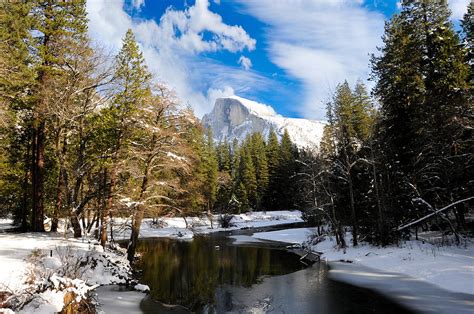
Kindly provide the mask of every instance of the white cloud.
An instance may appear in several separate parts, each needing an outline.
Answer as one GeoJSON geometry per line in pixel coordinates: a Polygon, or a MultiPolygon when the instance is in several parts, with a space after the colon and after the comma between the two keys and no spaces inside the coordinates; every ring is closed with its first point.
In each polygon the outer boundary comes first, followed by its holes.
{"type": "Polygon", "coordinates": [[[252,63],[250,59],[244,56],[240,56],[239,60],[238,58],[238,62],[245,70],[249,70],[252,66],[252,63]]]}
{"type": "Polygon", "coordinates": [[[455,20],[461,20],[466,12],[467,12],[467,7],[469,3],[472,0],[449,0],[448,3],[452,12],[452,19],[455,20]]]}
{"type": "Polygon", "coordinates": [[[127,30],[132,27],[132,23],[131,18],[127,15],[123,9],[123,1],[108,1],[104,0],[100,1],[94,0],[87,0],[87,9],[89,21],[89,33],[93,39],[99,43],[115,50],[116,50],[120,47],[122,39],[127,30]]]}
{"type": "Polygon", "coordinates": [[[214,103],[217,98],[221,98],[235,95],[235,92],[233,88],[229,86],[225,86],[225,87],[221,89],[217,89],[211,88],[208,90],[207,95],[208,100],[212,103],[214,103]]]}
{"type": "MultiPolygon", "coordinates": [[[[120,49],[122,39],[127,29],[132,28],[140,45],[150,70],[154,73],[157,79],[164,81],[175,90],[178,96],[183,102],[191,105],[199,117],[210,110],[212,106],[211,102],[217,93],[227,94],[234,91],[231,86],[237,86],[236,91],[243,91],[257,81],[261,87],[268,85],[264,78],[254,73],[236,68],[231,68],[206,58],[199,54],[225,50],[235,53],[255,49],[256,41],[248,35],[242,27],[225,24],[220,15],[209,11],[209,0],[196,0],[195,4],[182,11],[168,8],[159,21],[139,19],[133,19],[125,12],[123,0],[110,1],[106,0],[88,0],[87,5],[89,20],[89,31],[92,38],[114,51],[120,49]]],[[[133,5],[144,4],[141,0],[134,0],[133,5]]]]}
{"type": "Polygon", "coordinates": [[[132,6],[136,9],[140,10],[145,4],[145,0],[132,0],[132,6]]]}
{"type": "Polygon", "coordinates": [[[310,118],[324,118],[324,102],[337,84],[347,79],[350,83],[354,83],[358,78],[366,79],[369,73],[369,54],[376,51],[376,47],[381,45],[381,37],[383,33],[384,17],[381,13],[370,11],[363,6],[363,1],[359,0],[287,0],[283,1],[265,0],[238,0],[242,5],[243,11],[254,16],[268,25],[265,36],[268,42],[268,51],[271,61],[283,69],[290,75],[298,79],[303,85],[305,95],[300,108],[294,108],[301,114],[310,118]]]}
{"type": "MultiPolygon", "coordinates": [[[[240,68],[227,66],[203,57],[203,53],[209,53],[225,50],[235,53],[256,49],[256,41],[241,27],[226,24],[219,15],[209,10],[209,0],[196,0],[196,4],[184,10],[167,9],[159,21],[131,18],[124,9],[124,0],[88,0],[89,30],[93,39],[115,52],[120,48],[122,38],[128,28],[132,28],[141,46],[150,69],[160,79],[167,82],[184,102],[191,104],[199,115],[209,111],[216,93],[254,93],[260,90],[275,88],[276,82],[263,77],[251,69],[251,64],[244,55],[239,58],[240,68]]],[[[380,38],[383,32],[383,16],[364,7],[362,0],[234,0],[241,2],[244,11],[253,15],[265,23],[266,48],[271,61],[301,82],[304,90],[300,108],[288,109],[312,118],[321,118],[325,115],[322,103],[338,83],[346,79],[352,82],[359,78],[365,79],[368,74],[369,53],[382,44],[380,38]]],[[[454,19],[461,19],[470,0],[449,0],[454,19]]],[[[139,9],[144,6],[145,0],[131,0],[132,6],[139,9]]],[[[282,93],[288,92],[285,88],[281,88],[282,93]]],[[[220,0],[212,0],[218,5],[220,0]]]]}

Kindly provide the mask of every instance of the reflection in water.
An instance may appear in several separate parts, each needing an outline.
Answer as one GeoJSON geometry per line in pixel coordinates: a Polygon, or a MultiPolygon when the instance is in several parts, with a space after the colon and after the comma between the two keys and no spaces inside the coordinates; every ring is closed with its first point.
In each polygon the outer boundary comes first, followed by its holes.
{"type": "Polygon", "coordinates": [[[332,281],[327,278],[327,267],[322,263],[316,263],[311,267],[305,268],[296,255],[282,250],[266,247],[233,246],[224,236],[198,237],[192,241],[186,242],[169,239],[155,239],[141,240],[138,250],[143,254],[139,268],[143,270],[140,281],[149,285],[152,293],[140,302],[140,309],[146,313],[185,313],[191,311],[201,313],[222,313],[226,312],[239,313],[370,313],[411,313],[405,309],[371,291],[332,281]],[[187,308],[165,305],[179,304],[187,308]]]}
{"type": "Polygon", "coordinates": [[[152,298],[168,304],[180,304],[194,310],[202,309],[205,305],[212,305],[216,303],[217,287],[223,285],[247,287],[258,282],[265,276],[281,275],[297,271],[305,267],[294,254],[282,250],[254,247],[229,245],[229,240],[222,237],[198,237],[188,242],[166,239],[142,240],[139,244],[138,250],[142,255],[141,262],[138,267],[144,271],[140,280],[150,286],[152,298]]]}

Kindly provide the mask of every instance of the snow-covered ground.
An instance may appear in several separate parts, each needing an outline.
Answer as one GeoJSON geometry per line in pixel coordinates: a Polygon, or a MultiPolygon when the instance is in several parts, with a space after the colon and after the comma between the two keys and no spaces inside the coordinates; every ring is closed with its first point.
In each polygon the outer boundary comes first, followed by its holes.
{"type": "Polygon", "coordinates": [[[255,238],[263,240],[267,240],[283,242],[291,244],[303,244],[316,230],[316,228],[295,228],[291,229],[287,229],[275,231],[267,232],[258,232],[251,235],[255,238]]]}
{"type": "Polygon", "coordinates": [[[1,218],[0,221],[0,232],[5,231],[3,230],[11,229],[13,228],[12,224],[12,220],[10,219],[1,218]]]}
{"type": "Polygon", "coordinates": [[[26,313],[51,313],[61,311],[64,304],[64,297],[67,292],[74,292],[79,298],[84,297],[88,290],[92,290],[98,285],[117,283],[124,283],[130,274],[128,262],[125,258],[113,253],[104,252],[101,246],[97,245],[96,241],[88,241],[81,239],[65,238],[60,234],[32,233],[5,233],[0,235],[0,291],[6,291],[17,297],[12,303],[16,304],[27,303],[21,312],[26,313]],[[26,297],[30,292],[37,295],[31,301],[26,297]]]}
{"type": "MultiPolygon", "coordinates": [[[[130,268],[128,262],[120,252],[104,252],[96,240],[86,237],[79,239],[68,237],[63,232],[55,234],[43,233],[0,233],[0,292],[5,291],[17,296],[32,293],[36,296],[23,308],[22,313],[46,313],[59,312],[63,307],[65,294],[69,291],[74,291],[78,295],[83,295],[89,290],[95,289],[99,285],[106,285],[123,283],[130,278],[130,268]],[[74,281],[68,277],[75,277],[80,279],[74,281]]],[[[226,229],[218,227],[218,216],[213,216],[213,228],[208,218],[186,217],[190,229],[186,229],[186,221],[182,218],[163,218],[159,220],[159,224],[152,224],[152,219],[145,219],[140,232],[142,237],[169,237],[189,239],[198,234],[254,227],[260,227],[301,222],[301,211],[276,211],[274,212],[255,212],[236,215],[231,222],[234,226],[226,229]]],[[[127,238],[130,232],[125,219],[118,219],[114,222],[115,228],[115,240],[127,238]]],[[[0,229],[11,229],[11,220],[3,219],[0,222],[0,229]]],[[[136,285],[137,290],[146,291],[147,287],[143,285],[136,285]]],[[[26,301],[23,299],[15,303],[26,301]]]]}
{"type": "MultiPolygon", "coordinates": [[[[350,260],[354,263],[382,271],[407,275],[436,285],[450,291],[474,294],[474,243],[468,243],[464,246],[444,246],[434,245],[424,241],[406,241],[399,246],[377,247],[366,244],[362,244],[357,247],[350,247],[345,250],[337,249],[335,241],[333,237],[327,237],[324,241],[312,246],[312,250],[323,253],[322,258],[328,261],[350,260]]],[[[297,228],[268,232],[256,233],[252,236],[258,239],[278,241],[295,244],[303,244],[314,231],[314,228],[297,228]]],[[[350,244],[350,239],[347,235],[346,241],[350,244]]]]}
{"type": "MultiPolygon", "coordinates": [[[[152,219],[145,219],[140,230],[140,237],[144,238],[151,237],[165,237],[186,239],[190,239],[196,234],[206,234],[214,232],[226,231],[250,228],[264,227],[301,222],[303,222],[300,211],[270,211],[266,212],[251,212],[235,215],[230,222],[232,226],[229,228],[221,228],[218,221],[219,215],[213,215],[213,222],[211,228],[211,222],[206,216],[202,217],[187,217],[186,221],[182,217],[168,217],[160,218],[157,224],[154,224],[152,219]],[[185,228],[187,220],[189,228],[185,228]]],[[[123,219],[114,219],[115,231],[115,240],[126,239],[130,236],[130,221],[123,219]]]]}

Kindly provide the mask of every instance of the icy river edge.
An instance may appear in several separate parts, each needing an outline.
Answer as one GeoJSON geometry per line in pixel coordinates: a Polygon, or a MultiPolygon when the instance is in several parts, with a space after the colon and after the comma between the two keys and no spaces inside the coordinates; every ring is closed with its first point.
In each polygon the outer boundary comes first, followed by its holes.
{"type": "MultiPolygon", "coordinates": [[[[470,314],[474,305],[474,256],[472,243],[467,243],[465,247],[440,247],[418,241],[410,241],[399,247],[380,248],[363,245],[357,248],[348,248],[345,252],[335,249],[333,240],[329,238],[311,249],[324,253],[322,258],[328,261],[349,260],[354,264],[328,263],[333,269],[330,274],[335,280],[342,280],[354,285],[368,287],[389,295],[394,293],[394,285],[386,285],[393,289],[384,291],[379,284],[388,281],[384,279],[374,283],[374,278],[387,278],[386,272],[392,272],[389,282],[398,275],[405,281],[420,281],[439,291],[433,295],[450,296],[445,290],[440,290],[439,286],[457,292],[458,302],[453,303],[455,309],[462,313],[465,308],[470,314]],[[361,271],[359,266],[368,266],[372,268],[361,271]],[[371,276],[359,276],[365,273],[371,276]]],[[[0,244],[2,248],[0,252],[0,283],[11,291],[21,291],[25,286],[26,270],[31,268],[30,262],[25,259],[32,251],[39,250],[46,252],[57,251],[61,247],[76,250],[76,254],[93,251],[102,254],[100,249],[92,240],[82,239],[64,239],[63,235],[37,234],[0,234],[0,244]]],[[[165,237],[189,239],[195,234],[225,231],[230,229],[210,229],[205,221],[190,219],[194,223],[192,231],[183,227],[183,222],[176,218],[169,218],[164,227],[156,228],[149,224],[144,224],[143,237],[165,237]]],[[[287,224],[301,221],[299,212],[286,212],[277,212],[242,214],[236,219],[237,225],[231,230],[287,224]]],[[[254,233],[251,237],[247,236],[245,241],[261,239],[296,244],[301,244],[307,240],[308,233],[315,231],[310,228],[294,228],[277,231],[254,233]]],[[[23,312],[46,313],[57,311],[65,304],[60,299],[65,295],[52,291],[41,296],[42,303],[31,303],[24,308],[23,312]]],[[[403,290],[399,293],[402,303],[406,304],[411,302],[410,307],[417,308],[415,300],[423,306],[428,313],[430,308],[435,312],[442,313],[453,306],[437,307],[447,299],[436,298],[431,302],[426,303],[421,294],[415,295],[409,290],[403,290]]],[[[106,285],[123,282],[118,274],[107,273],[107,269],[103,267],[89,272],[86,282],[90,285],[106,285]]],[[[55,259],[45,258],[44,263],[51,273],[61,266],[55,259]]],[[[112,253],[104,253],[112,259],[126,264],[125,258],[112,253]]],[[[115,235],[118,239],[127,237],[126,231],[115,235]]],[[[244,240],[237,235],[236,242],[244,240]]],[[[423,288],[427,286],[418,286],[417,289],[423,288]]]]}

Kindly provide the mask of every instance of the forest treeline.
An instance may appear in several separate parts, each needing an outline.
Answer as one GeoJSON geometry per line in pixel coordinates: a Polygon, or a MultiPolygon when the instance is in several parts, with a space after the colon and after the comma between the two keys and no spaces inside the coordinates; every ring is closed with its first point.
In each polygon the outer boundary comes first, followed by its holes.
{"type": "Polygon", "coordinates": [[[102,245],[106,244],[110,218],[114,216],[132,216],[132,244],[129,252],[133,255],[143,215],[190,215],[208,208],[209,200],[215,192],[209,182],[217,179],[208,177],[213,163],[212,142],[190,109],[182,106],[170,90],[152,78],[132,32],[128,31],[124,36],[122,47],[116,56],[107,55],[102,48],[93,45],[87,35],[86,1],[4,1],[0,2],[0,71],[1,124],[0,151],[0,208],[3,214],[12,213],[22,230],[45,231],[44,218],[50,217],[50,230],[56,232],[60,218],[66,218],[73,228],[75,237],[79,237],[93,227],[97,227],[102,245]]]}
{"type": "Polygon", "coordinates": [[[12,214],[22,230],[45,231],[44,218],[50,217],[49,227],[52,232],[57,230],[60,219],[67,218],[77,238],[96,227],[103,246],[107,242],[111,217],[131,217],[132,232],[128,258],[133,258],[142,218],[169,215],[185,216],[217,213],[230,214],[250,210],[304,209],[304,216],[315,224],[328,225],[341,245],[345,245],[344,226],[351,226],[354,245],[362,238],[384,244],[397,240],[403,233],[398,227],[458,201],[463,201],[436,215],[435,223],[447,224],[456,235],[467,230],[465,216],[472,210],[473,172],[473,22],[473,6],[472,2],[462,23],[462,34],[455,33],[447,6],[437,1],[405,1],[401,11],[386,24],[382,48],[371,60],[372,75],[375,85],[372,96],[360,81],[352,89],[347,82],[341,83],[327,105],[327,123],[320,149],[297,149],[286,132],[279,138],[273,129],[265,138],[262,134],[251,134],[241,143],[214,143],[210,131],[204,129],[190,108],[183,106],[171,90],[151,76],[131,29],[125,35],[118,55],[112,55],[88,38],[85,0],[66,2],[35,0],[23,2],[0,1],[0,210],[2,214],[12,214]]]}
{"type": "Polygon", "coordinates": [[[133,257],[143,217],[184,216],[218,213],[235,213],[252,209],[272,209],[270,204],[288,209],[289,189],[276,187],[274,195],[267,192],[279,182],[289,185],[293,171],[283,163],[294,164],[296,151],[286,132],[280,144],[273,131],[268,146],[260,135],[254,134],[242,144],[234,143],[232,148],[226,146],[228,160],[221,154],[224,143],[216,148],[209,130],[205,130],[190,108],[181,105],[171,89],[153,79],[131,29],[125,34],[118,55],[110,55],[102,48],[91,42],[87,35],[86,1],[59,2],[38,0],[25,2],[0,2],[0,70],[1,127],[0,148],[0,210],[3,215],[12,215],[22,231],[45,232],[45,217],[48,230],[55,233],[62,218],[73,228],[76,238],[94,229],[103,246],[113,234],[110,221],[114,217],[131,217],[131,241],[129,247],[129,259],[133,257]]]}
{"type": "Polygon", "coordinates": [[[472,226],[474,181],[473,102],[473,48],[473,19],[474,3],[470,3],[461,24],[462,32],[457,34],[450,19],[450,12],[445,1],[402,1],[402,10],[386,23],[382,46],[371,60],[371,78],[374,82],[373,97],[369,96],[362,83],[357,83],[353,90],[346,81],[339,85],[327,106],[327,123],[319,154],[302,154],[300,162],[304,167],[302,173],[306,182],[301,190],[306,190],[307,214],[319,223],[330,223],[340,245],[345,246],[343,226],[351,226],[353,246],[362,239],[381,244],[393,243],[413,230],[433,228],[453,233],[458,243],[462,235],[474,231],[472,226]]]}

